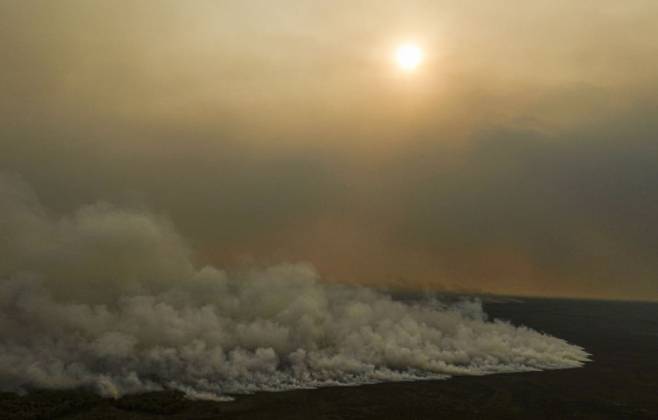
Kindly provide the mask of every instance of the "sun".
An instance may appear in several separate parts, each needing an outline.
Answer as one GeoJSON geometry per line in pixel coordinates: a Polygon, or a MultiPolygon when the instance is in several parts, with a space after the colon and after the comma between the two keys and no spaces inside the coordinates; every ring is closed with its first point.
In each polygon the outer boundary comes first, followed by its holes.
{"type": "Polygon", "coordinates": [[[422,49],[418,46],[411,43],[403,44],[398,47],[395,52],[395,60],[400,69],[404,71],[409,72],[416,70],[423,62],[424,56],[422,49]]]}

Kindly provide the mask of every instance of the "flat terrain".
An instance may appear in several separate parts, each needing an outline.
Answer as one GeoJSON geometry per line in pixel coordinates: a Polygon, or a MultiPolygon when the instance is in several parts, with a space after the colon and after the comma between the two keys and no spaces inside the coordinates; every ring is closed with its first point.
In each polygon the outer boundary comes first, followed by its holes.
{"type": "Polygon", "coordinates": [[[0,419],[315,419],[565,419],[572,418],[595,419],[658,419],[658,304],[584,301],[527,299],[522,303],[491,303],[484,305],[491,318],[504,319],[549,333],[585,347],[593,356],[593,362],[580,369],[472,377],[458,377],[447,380],[409,383],[393,383],[354,387],[330,388],[241,396],[231,403],[192,402],[173,392],[167,392],[130,396],[117,400],[102,399],[85,391],[38,391],[23,397],[12,394],[0,394],[0,419]]]}

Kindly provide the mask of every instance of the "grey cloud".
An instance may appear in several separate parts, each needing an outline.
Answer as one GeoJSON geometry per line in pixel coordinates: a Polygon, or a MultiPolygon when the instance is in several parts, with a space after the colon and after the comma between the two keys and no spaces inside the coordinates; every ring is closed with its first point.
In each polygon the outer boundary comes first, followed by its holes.
{"type": "Polygon", "coordinates": [[[188,249],[167,222],[142,212],[92,205],[80,209],[73,217],[50,218],[25,186],[1,177],[0,233],[4,239],[0,252],[7,257],[0,265],[0,326],[4,334],[0,347],[0,388],[13,391],[31,387],[62,388],[88,386],[107,396],[173,387],[197,398],[225,398],[225,394],[342,384],[354,384],[480,374],[580,367],[589,355],[579,347],[529,329],[487,319],[478,302],[443,303],[435,300],[404,303],[371,289],[324,284],[309,264],[286,264],[231,273],[212,267],[196,268],[187,257],[188,249]]]}

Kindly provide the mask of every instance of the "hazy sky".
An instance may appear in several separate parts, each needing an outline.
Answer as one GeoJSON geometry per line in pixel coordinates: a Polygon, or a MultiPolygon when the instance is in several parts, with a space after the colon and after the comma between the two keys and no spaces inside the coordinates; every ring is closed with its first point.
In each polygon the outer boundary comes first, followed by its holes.
{"type": "Polygon", "coordinates": [[[197,260],[227,266],[248,262],[311,261],[327,279],[378,285],[528,294],[658,299],[658,4],[655,0],[409,1],[180,1],[0,0],[0,171],[22,175],[53,213],[67,213],[85,204],[100,200],[151,210],[168,217],[196,250],[197,260]],[[423,47],[427,59],[415,73],[402,76],[390,58],[397,44],[410,40],[423,47]]]}

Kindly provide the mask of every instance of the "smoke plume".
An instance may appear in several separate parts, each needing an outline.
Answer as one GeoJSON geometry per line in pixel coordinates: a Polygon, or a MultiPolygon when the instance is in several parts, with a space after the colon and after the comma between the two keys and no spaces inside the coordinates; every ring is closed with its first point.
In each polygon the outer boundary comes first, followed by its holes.
{"type": "Polygon", "coordinates": [[[36,387],[54,388],[93,387],[102,395],[117,396],[128,393],[174,387],[198,398],[224,398],[232,393],[432,378],[579,367],[589,359],[584,349],[545,334],[499,321],[489,322],[478,301],[447,303],[434,299],[403,303],[382,292],[364,288],[323,283],[310,264],[285,264],[230,273],[214,267],[195,267],[188,247],[165,218],[142,211],[125,210],[105,204],[89,205],[66,217],[50,215],[27,185],[18,178],[0,177],[0,389],[18,391],[36,387]]]}

